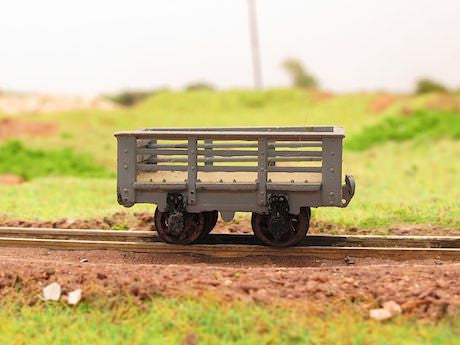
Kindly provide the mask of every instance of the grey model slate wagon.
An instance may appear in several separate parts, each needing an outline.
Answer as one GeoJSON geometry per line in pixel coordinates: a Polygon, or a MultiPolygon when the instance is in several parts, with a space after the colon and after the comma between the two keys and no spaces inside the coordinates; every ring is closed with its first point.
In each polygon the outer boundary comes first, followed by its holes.
{"type": "Polygon", "coordinates": [[[137,131],[121,132],[115,134],[118,141],[118,202],[128,208],[136,203],[156,203],[155,225],[159,234],[163,240],[170,243],[185,244],[191,243],[208,234],[216,224],[219,211],[224,221],[230,221],[237,211],[252,212],[252,227],[255,234],[264,244],[275,246],[287,246],[296,244],[305,237],[309,226],[311,207],[327,206],[346,207],[354,195],[355,185],[353,176],[346,176],[342,186],[342,141],[345,132],[342,127],[322,126],[306,127],[243,127],[221,128],[148,128],[137,131]]]}

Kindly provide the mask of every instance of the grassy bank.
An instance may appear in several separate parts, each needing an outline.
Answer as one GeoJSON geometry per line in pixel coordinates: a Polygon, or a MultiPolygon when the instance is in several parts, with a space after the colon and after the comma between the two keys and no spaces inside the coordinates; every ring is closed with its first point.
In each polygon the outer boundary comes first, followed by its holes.
{"type": "Polygon", "coordinates": [[[343,125],[350,134],[359,131],[367,125],[373,125],[388,114],[394,113],[390,108],[376,116],[370,115],[369,105],[375,95],[370,94],[354,94],[323,98],[319,95],[301,90],[289,90],[268,90],[263,92],[245,91],[231,91],[161,92],[134,107],[115,111],[78,111],[55,114],[43,114],[29,118],[35,121],[56,122],[60,128],[58,136],[44,138],[27,138],[31,145],[47,148],[62,147],[71,147],[78,151],[91,153],[97,162],[113,169],[116,161],[116,147],[113,133],[117,131],[151,127],[175,127],[248,126],[293,125],[343,125]]]}
{"type": "MultiPolygon", "coordinates": [[[[418,96],[367,94],[333,95],[299,90],[268,90],[262,92],[232,91],[161,92],[133,107],[115,111],[80,111],[50,114],[15,116],[21,120],[53,122],[58,124],[58,133],[47,137],[22,137],[21,156],[12,153],[1,163],[2,171],[15,173],[17,168],[20,174],[36,178],[24,184],[8,186],[0,185],[0,217],[29,219],[84,218],[110,214],[122,208],[116,204],[115,185],[116,144],[113,131],[160,126],[301,125],[331,124],[345,126],[347,135],[344,153],[344,172],[354,175],[358,184],[355,198],[347,209],[323,208],[314,211],[314,218],[330,223],[372,229],[404,224],[437,224],[450,227],[460,227],[460,188],[457,181],[460,171],[460,146],[459,142],[460,113],[456,107],[460,102],[458,98],[433,94],[418,96]],[[40,155],[46,158],[46,164],[36,159],[38,147],[40,155]],[[47,175],[72,175],[77,177],[39,177],[47,175]],[[100,179],[86,178],[85,175],[105,177],[100,179]]],[[[153,206],[136,206],[129,210],[153,210],[153,206]]]]}
{"type": "MultiPolygon", "coordinates": [[[[349,207],[345,209],[331,208],[320,208],[313,211],[314,219],[347,226],[357,226],[372,229],[404,224],[436,224],[449,227],[460,227],[460,203],[460,191],[457,184],[460,173],[460,161],[453,158],[460,156],[460,148],[454,140],[438,140],[429,144],[421,142],[411,141],[399,144],[391,143],[377,149],[373,149],[363,152],[345,152],[344,171],[354,173],[357,183],[357,192],[349,207]]],[[[111,214],[117,211],[133,212],[143,210],[153,211],[153,205],[137,205],[129,209],[123,208],[116,203],[116,179],[99,178],[95,179],[72,177],[49,177],[35,179],[26,183],[10,186],[0,185],[2,196],[0,201],[2,217],[28,219],[85,218],[111,214]]]]}
{"type": "Polygon", "coordinates": [[[30,307],[17,305],[13,303],[6,304],[0,310],[0,344],[68,344],[72,343],[85,344],[280,344],[414,344],[455,344],[458,339],[460,326],[459,319],[446,319],[439,323],[416,321],[401,317],[382,323],[366,319],[352,308],[339,310],[314,311],[300,307],[289,309],[282,307],[264,306],[253,303],[224,303],[211,300],[185,300],[156,298],[140,305],[129,302],[122,302],[92,305],[84,303],[74,308],[52,303],[30,307]]]}

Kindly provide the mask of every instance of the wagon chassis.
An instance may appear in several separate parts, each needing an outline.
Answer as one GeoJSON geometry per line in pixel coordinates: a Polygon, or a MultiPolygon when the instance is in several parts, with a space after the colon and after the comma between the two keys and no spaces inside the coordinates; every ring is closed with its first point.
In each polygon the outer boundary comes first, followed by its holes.
{"type": "Polygon", "coordinates": [[[252,224],[255,235],[265,244],[275,246],[288,246],[298,243],[306,236],[312,207],[328,206],[346,207],[354,194],[354,178],[346,175],[342,186],[342,141],[345,132],[341,127],[325,126],[307,127],[259,127],[146,129],[135,131],[116,133],[118,144],[118,202],[127,207],[140,203],[156,203],[155,224],[160,236],[167,242],[179,244],[191,243],[210,232],[214,226],[219,212],[224,220],[231,221],[236,211],[252,212],[252,224]],[[180,176],[173,181],[170,176],[180,176]]]}

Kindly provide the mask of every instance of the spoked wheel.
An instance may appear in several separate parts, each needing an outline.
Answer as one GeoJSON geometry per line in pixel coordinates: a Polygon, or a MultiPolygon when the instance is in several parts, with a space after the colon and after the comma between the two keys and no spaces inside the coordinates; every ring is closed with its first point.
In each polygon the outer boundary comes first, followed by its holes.
{"type": "Polygon", "coordinates": [[[304,239],[308,231],[310,218],[310,208],[301,208],[299,215],[295,215],[289,214],[289,218],[287,224],[287,228],[280,234],[275,234],[270,228],[270,216],[261,214],[253,213],[252,216],[251,222],[254,233],[257,237],[260,240],[266,245],[278,247],[285,247],[295,245],[304,239]]]}
{"type": "Polygon", "coordinates": [[[217,224],[218,216],[218,211],[209,211],[207,212],[202,212],[204,213],[205,221],[205,228],[203,233],[202,236],[203,237],[210,233],[216,225],[217,224]]]}
{"type": "Polygon", "coordinates": [[[168,212],[160,212],[157,207],[154,218],[155,226],[160,237],[167,243],[180,244],[189,244],[197,240],[202,235],[205,230],[205,217],[203,213],[184,213],[183,226],[180,232],[169,228],[170,216],[168,212]]]}

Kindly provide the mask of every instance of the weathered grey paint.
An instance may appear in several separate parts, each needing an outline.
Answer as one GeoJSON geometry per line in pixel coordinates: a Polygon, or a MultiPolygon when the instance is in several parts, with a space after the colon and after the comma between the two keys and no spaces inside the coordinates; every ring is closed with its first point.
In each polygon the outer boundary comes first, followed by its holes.
{"type": "Polygon", "coordinates": [[[188,140],[188,177],[187,181],[188,193],[187,203],[193,206],[196,202],[196,193],[197,171],[197,141],[194,137],[188,140]]]}
{"type": "Polygon", "coordinates": [[[217,210],[228,215],[238,211],[245,211],[263,213],[267,212],[266,201],[270,193],[285,194],[288,198],[291,213],[298,213],[301,207],[337,206],[345,207],[353,196],[354,190],[354,181],[352,177],[347,177],[347,184],[342,186],[342,140],[345,133],[341,127],[318,126],[314,127],[265,127],[201,128],[182,128],[178,129],[166,128],[117,133],[118,145],[118,187],[119,201],[122,205],[131,206],[135,203],[156,203],[160,210],[164,210],[167,192],[182,192],[187,200],[187,211],[196,212],[217,210]],[[203,183],[196,178],[199,171],[204,172],[256,172],[257,180],[253,183],[203,183]],[[187,181],[179,183],[136,182],[137,170],[149,172],[162,171],[187,171],[187,181]],[[269,172],[307,172],[322,175],[321,183],[276,183],[266,180],[269,172]],[[310,163],[321,162],[321,166],[274,166],[274,162],[310,163]],[[290,148],[307,148],[307,150],[287,150],[290,148]],[[216,143],[214,140],[229,141],[216,143]],[[242,165],[229,165],[235,162],[242,165]],[[223,162],[228,165],[219,165],[223,162]]]}
{"type": "MultiPolygon", "coordinates": [[[[206,146],[206,148],[204,150],[204,154],[205,158],[211,157],[216,155],[215,152],[211,152],[213,151],[212,144],[213,141],[210,139],[206,139],[205,138],[204,143],[206,146]]],[[[214,162],[210,161],[206,161],[205,165],[210,166],[212,166],[214,162]]]]}
{"type": "Polygon", "coordinates": [[[266,191],[268,160],[267,155],[268,157],[268,142],[266,138],[260,138],[258,141],[258,173],[257,177],[258,193],[258,204],[265,207],[267,198],[266,191]]]}
{"type": "Polygon", "coordinates": [[[325,138],[323,141],[322,150],[323,154],[322,171],[322,201],[324,206],[341,206],[342,193],[341,189],[342,167],[342,138],[325,138]]]}
{"type": "Polygon", "coordinates": [[[118,200],[125,206],[132,206],[136,201],[134,183],[136,179],[137,172],[136,137],[129,136],[118,137],[118,142],[117,149],[118,153],[117,162],[117,178],[118,182],[117,187],[118,200]]]}

